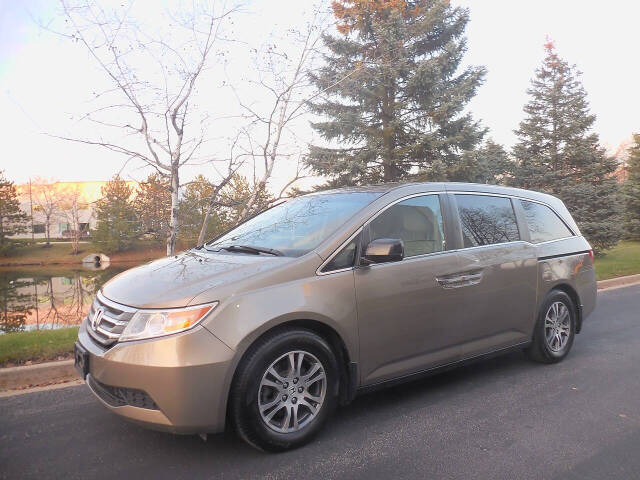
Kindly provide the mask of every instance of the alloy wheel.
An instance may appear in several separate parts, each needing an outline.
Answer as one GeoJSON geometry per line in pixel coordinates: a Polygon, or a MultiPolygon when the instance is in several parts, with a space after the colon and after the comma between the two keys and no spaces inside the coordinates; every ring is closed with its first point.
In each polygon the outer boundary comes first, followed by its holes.
{"type": "Polygon", "coordinates": [[[569,340],[571,326],[571,322],[569,308],[562,302],[558,301],[551,304],[546,314],[545,319],[544,326],[546,343],[550,350],[557,353],[563,350],[567,344],[569,340]]]}
{"type": "Polygon", "coordinates": [[[258,397],[258,406],[261,417],[265,424],[274,431],[281,433],[290,433],[295,432],[303,428],[317,416],[324,402],[327,388],[327,382],[325,370],[321,362],[312,354],[301,350],[297,350],[283,354],[268,367],[263,375],[259,386],[258,397]]]}

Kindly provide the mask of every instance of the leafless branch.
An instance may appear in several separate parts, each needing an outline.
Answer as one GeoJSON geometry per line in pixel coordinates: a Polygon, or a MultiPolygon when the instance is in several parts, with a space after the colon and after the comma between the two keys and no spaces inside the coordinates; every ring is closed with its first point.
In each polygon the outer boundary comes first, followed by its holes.
{"type": "MultiPolygon", "coordinates": [[[[190,9],[181,9],[179,17],[171,16],[168,22],[171,26],[167,31],[174,35],[182,35],[179,45],[163,37],[161,33],[144,28],[144,23],[135,17],[136,9],[132,0],[123,5],[111,7],[94,0],[59,0],[68,29],[58,33],[84,46],[90,57],[114,87],[93,97],[118,94],[121,100],[95,109],[80,118],[112,131],[125,131],[125,135],[116,140],[74,138],[69,135],[52,135],[57,138],[100,147],[126,156],[127,160],[138,159],[169,179],[171,195],[171,209],[167,239],[167,255],[173,254],[178,232],[178,208],[181,168],[196,159],[200,148],[206,140],[207,133],[202,126],[195,135],[189,122],[196,85],[222,38],[226,19],[238,11],[238,7],[214,1],[202,8],[193,4],[190,9]],[[149,77],[144,67],[150,62],[157,65],[159,74],[149,77]],[[138,138],[143,147],[133,146],[138,138]],[[118,118],[114,120],[111,112],[118,113],[118,118]]],[[[237,160],[229,160],[229,170],[236,172],[237,160]]]]}

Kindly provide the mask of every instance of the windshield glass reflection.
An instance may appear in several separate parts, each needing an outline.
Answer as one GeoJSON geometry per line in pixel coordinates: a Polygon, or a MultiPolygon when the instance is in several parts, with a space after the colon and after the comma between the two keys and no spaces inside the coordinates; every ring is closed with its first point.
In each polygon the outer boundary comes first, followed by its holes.
{"type": "Polygon", "coordinates": [[[327,238],[351,216],[379,196],[379,193],[365,192],[314,194],[296,198],[274,207],[245,222],[207,246],[211,249],[219,249],[234,246],[248,246],[272,249],[280,252],[286,256],[300,256],[310,251],[327,238]]]}

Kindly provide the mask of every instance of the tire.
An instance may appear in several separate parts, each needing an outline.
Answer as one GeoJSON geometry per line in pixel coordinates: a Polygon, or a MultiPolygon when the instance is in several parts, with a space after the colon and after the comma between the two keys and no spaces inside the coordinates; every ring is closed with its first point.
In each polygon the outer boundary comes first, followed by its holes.
{"type": "Polygon", "coordinates": [[[312,331],[296,328],[272,333],[261,339],[251,347],[241,362],[234,378],[229,401],[231,421],[239,436],[252,446],[265,451],[282,451],[299,447],[310,441],[321,429],[336,407],[339,389],[339,369],[336,357],[328,343],[312,331]]]}
{"type": "Polygon", "coordinates": [[[571,349],[574,340],[576,329],[576,308],[572,300],[565,292],[558,290],[551,290],[542,304],[534,330],[532,344],[524,351],[530,359],[537,362],[550,364],[559,362],[565,358],[571,349]]]}

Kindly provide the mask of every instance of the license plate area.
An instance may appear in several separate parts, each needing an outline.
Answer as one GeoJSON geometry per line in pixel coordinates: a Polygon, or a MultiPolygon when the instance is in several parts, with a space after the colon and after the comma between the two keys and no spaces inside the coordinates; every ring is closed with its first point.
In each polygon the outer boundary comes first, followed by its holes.
{"type": "Polygon", "coordinates": [[[84,380],[89,372],[89,355],[87,351],[77,342],[74,345],[74,364],[76,369],[80,375],[84,380]]]}

